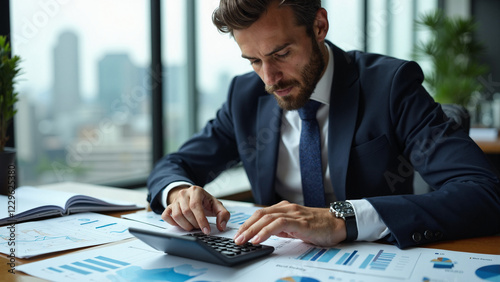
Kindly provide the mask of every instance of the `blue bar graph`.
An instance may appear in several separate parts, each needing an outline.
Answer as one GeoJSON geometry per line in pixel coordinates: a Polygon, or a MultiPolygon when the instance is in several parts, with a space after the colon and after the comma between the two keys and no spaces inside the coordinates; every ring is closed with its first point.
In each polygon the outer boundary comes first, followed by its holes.
{"type": "Polygon", "coordinates": [[[98,220],[93,220],[95,221],[84,222],[86,223],[82,223],[79,225],[84,225],[94,223],[100,221],[98,220]]]}
{"type": "Polygon", "coordinates": [[[79,274],[86,275],[90,274],[92,273],[78,268],[67,265],[63,265],[59,267],[62,268],[79,274]]]}
{"type": "Polygon", "coordinates": [[[360,266],[361,269],[365,269],[369,264],[375,256],[376,255],[371,254],[367,256],[367,257],[360,266]]]}
{"type": "Polygon", "coordinates": [[[73,265],[85,268],[99,272],[105,272],[108,270],[101,268],[97,267],[92,265],[80,262],[74,262],[73,265]]]}
{"type": "Polygon", "coordinates": [[[231,220],[230,218],[229,223],[236,223],[241,225],[242,224],[249,218],[250,218],[251,215],[243,213],[236,213],[231,215],[231,220]]]}
{"type": "Polygon", "coordinates": [[[349,266],[353,265],[356,260],[357,260],[360,255],[358,254],[356,254],[348,263],[349,266]]]}
{"type": "Polygon", "coordinates": [[[111,269],[115,269],[119,268],[119,267],[106,263],[92,259],[85,259],[84,261],[89,263],[97,265],[103,267],[111,269]]]}
{"type": "Polygon", "coordinates": [[[323,249],[321,250],[314,255],[312,259],[311,257],[311,261],[315,261],[322,255],[326,252],[326,249],[323,249]]]}
{"type": "Polygon", "coordinates": [[[351,265],[348,263],[352,260],[353,263],[355,259],[356,258],[358,257],[355,257],[358,251],[356,249],[347,259],[343,264],[344,265],[349,265],[347,264],[351,265]]]}
{"type": "Polygon", "coordinates": [[[370,265],[370,269],[381,270],[386,270],[389,265],[392,261],[396,255],[395,253],[384,253],[383,250],[380,250],[375,257],[370,265]]]}
{"type": "Polygon", "coordinates": [[[344,263],[350,255],[350,253],[346,253],[335,263],[339,265],[340,265],[344,263]]]}
{"type": "MultiPolygon", "coordinates": [[[[352,252],[345,252],[334,262],[336,265],[351,266],[359,267],[361,269],[382,270],[382,271],[386,270],[396,256],[396,253],[388,253],[383,250],[379,250],[376,254],[365,254],[361,253],[357,250],[353,250],[352,252]],[[356,262],[360,257],[364,258],[360,265],[356,262]]],[[[333,260],[340,253],[341,249],[335,248],[318,248],[312,247],[297,257],[296,258],[297,260],[327,263],[333,260]]]]}
{"type": "Polygon", "coordinates": [[[99,256],[95,258],[98,259],[112,263],[124,266],[130,265],[129,263],[120,261],[118,260],[113,259],[102,256],[99,256]]]}
{"type": "Polygon", "coordinates": [[[324,255],[320,257],[318,261],[321,262],[325,262],[325,263],[330,261],[335,255],[339,253],[340,249],[332,248],[333,249],[328,249],[324,254],[324,255]]]}
{"type": "Polygon", "coordinates": [[[118,224],[116,223],[111,223],[109,224],[108,224],[96,227],[94,228],[97,229],[102,228],[114,225],[118,224]]]}
{"type": "Polygon", "coordinates": [[[47,269],[51,270],[55,272],[61,273],[64,272],[53,267],[48,267],[47,269]]]}
{"type": "Polygon", "coordinates": [[[305,252],[297,258],[298,260],[309,261],[316,261],[326,263],[330,261],[340,250],[335,248],[330,249],[310,248],[309,250],[305,252]]]}
{"type": "Polygon", "coordinates": [[[300,260],[305,260],[307,261],[311,259],[318,250],[317,248],[312,248],[310,249],[306,252],[297,258],[300,260]]]}
{"type": "Polygon", "coordinates": [[[72,262],[71,265],[62,265],[57,268],[55,267],[49,267],[46,269],[59,273],[63,273],[67,271],[82,275],[87,275],[92,273],[97,272],[101,273],[106,272],[110,269],[113,270],[121,268],[121,267],[131,265],[129,263],[114,259],[102,256],[98,256],[96,257],[87,259],[80,261],[72,262]]]}
{"type": "Polygon", "coordinates": [[[387,268],[395,257],[397,255],[394,253],[387,253],[383,251],[385,250],[380,250],[376,255],[372,254],[368,255],[359,268],[364,269],[365,269],[369,266],[371,270],[381,270],[383,271],[387,269],[387,268]]]}

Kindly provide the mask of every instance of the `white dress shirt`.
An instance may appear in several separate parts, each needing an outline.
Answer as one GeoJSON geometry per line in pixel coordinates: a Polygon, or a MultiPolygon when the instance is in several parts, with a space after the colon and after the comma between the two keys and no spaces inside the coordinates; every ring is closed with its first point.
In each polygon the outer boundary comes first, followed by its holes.
{"type": "MultiPolygon", "coordinates": [[[[284,119],[282,121],[280,142],[279,147],[277,175],[275,185],[277,194],[282,198],[294,203],[303,204],[303,198],[300,169],[299,152],[299,146],[301,127],[301,121],[297,110],[291,111],[283,110],[284,119]]],[[[328,129],[330,101],[330,96],[333,79],[334,65],[333,53],[327,44],[324,45],[328,48],[329,58],[327,68],[312,94],[311,99],[322,103],[317,113],[317,118],[321,133],[321,141],[322,167],[324,179],[325,199],[329,202],[335,201],[336,199],[330,179],[328,159],[328,129]]],[[[389,234],[389,230],[373,207],[367,200],[362,199],[360,200],[350,200],[355,212],[358,231],[358,236],[357,240],[373,241],[381,238],[389,234]]],[[[165,207],[168,193],[172,188],[182,185],[193,185],[186,182],[175,182],[168,185],[164,190],[162,194],[163,202],[165,207]]]]}
{"type": "MultiPolygon", "coordinates": [[[[299,147],[301,128],[301,120],[297,110],[291,111],[283,110],[284,119],[282,120],[281,135],[279,149],[277,174],[275,186],[277,194],[282,198],[295,203],[302,204],[304,203],[301,180],[299,154],[299,147]]],[[[328,49],[329,57],[327,68],[310,98],[322,103],[317,112],[317,118],[321,133],[321,147],[322,167],[324,179],[325,198],[327,202],[334,202],[336,199],[330,179],[328,159],[328,132],[331,88],[333,83],[334,63],[333,53],[327,44],[325,44],[328,49]]],[[[373,207],[367,200],[362,199],[360,200],[349,200],[353,206],[355,211],[358,230],[358,240],[374,241],[387,235],[390,232],[373,207]]]]}

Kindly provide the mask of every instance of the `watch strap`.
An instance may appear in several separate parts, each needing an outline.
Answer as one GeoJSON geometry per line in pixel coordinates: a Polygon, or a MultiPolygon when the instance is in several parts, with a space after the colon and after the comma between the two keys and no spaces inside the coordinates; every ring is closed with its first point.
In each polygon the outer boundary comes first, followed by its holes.
{"type": "Polygon", "coordinates": [[[356,220],[355,216],[348,216],[350,217],[345,217],[346,233],[346,237],[345,242],[351,242],[356,240],[358,236],[358,232],[357,227],[356,220]]]}

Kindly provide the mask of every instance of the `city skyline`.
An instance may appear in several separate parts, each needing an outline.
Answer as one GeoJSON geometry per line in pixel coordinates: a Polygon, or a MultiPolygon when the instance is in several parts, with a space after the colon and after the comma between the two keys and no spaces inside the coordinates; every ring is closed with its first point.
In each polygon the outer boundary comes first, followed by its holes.
{"type": "MultiPolygon", "coordinates": [[[[65,31],[59,35],[58,43],[51,52],[54,68],[54,78],[49,89],[43,91],[47,104],[40,104],[35,95],[22,95],[18,106],[19,113],[16,117],[16,122],[23,126],[16,126],[16,139],[21,141],[18,158],[20,163],[21,184],[24,185],[79,180],[89,182],[101,183],[125,177],[146,177],[151,166],[150,139],[150,81],[148,67],[134,65],[128,53],[119,52],[107,54],[95,63],[98,77],[97,94],[91,99],[81,99],[80,65],[81,57],[78,47],[79,36],[73,32],[65,31]]],[[[185,66],[166,66],[164,70],[164,84],[165,104],[168,116],[167,136],[170,150],[177,148],[189,135],[188,128],[182,125],[187,107],[187,95],[178,95],[186,91],[185,66]]],[[[225,96],[215,97],[218,93],[226,93],[226,89],[210,93],[201,89],[200,112],[204,114],[203,119],[211,118],[215,113],[214,109],[221,105],[225,96]]],[[[222,88],[227,87],[225,82],[231,77],[228,73],[219,77],[219,84],[222,88]]]]}
{"type": "Polygon", "coordinates": [[[145,68],[134,65],[126,53],[110,53],[95,63],[98,77],[98,92],[94,100],[81,100],[80,62],[81,58],[78,46],[79,36],[73,32],[65,31],[58,36],[58,43],[51,52],[54,69],[52,85],[46,92],[50,103],[44,106],[39,105],[36,99],[29,95],[22,96],[18,106],[19,114],[16,119],[21,126],[16,127],[16,139],[23,140],[23,146],[19,146],[19,155],[21,184],[56,182],[72,180],[82,180],[101,183],[126,177],[145,177],[151,167],[149,115],[149,86],[145,85],[147,81],[145,68]]]}

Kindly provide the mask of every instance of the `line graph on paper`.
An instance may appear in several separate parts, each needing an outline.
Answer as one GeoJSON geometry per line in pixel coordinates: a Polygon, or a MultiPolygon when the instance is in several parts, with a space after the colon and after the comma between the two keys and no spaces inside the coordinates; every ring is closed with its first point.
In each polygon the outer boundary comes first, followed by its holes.
{"type": "Polygon", "coordinates": [[[51,234],[43,230],[33,229],[30,229],[26,230],[21,230],[21,235],[18,240],[16,238],[17,243],[28,242],[39,242],[57,240],[67,240],[70,242],[76,242],[85,241],[85,239],[71,236],[64,235],[60,236],[51,234]],[[27,240],[22,240],[22,238],[30,238],[27,240]]]}
{"type": "Polygon", "coordinates": [[[40,250],[51,249],[84,244],[91,241],[91,239],[87,239],[81,234],[61,234],[64,232],[57,232],[57,230],[53,230],[56,232],[50,232],[49,230],[36,228],[32,228],[30,229],[20,230],[17,237],[15,242],[17,247],[18,252],[39,252],[40,250]]]}
{"type": "MultiPolygon", "coordinates": [[[[22,223],[15,225],[15,235],[16,257],[21,258],[25,258],[47,253],[95,245],[117,241],[133,237],[128,231],[128,227],[133,225],[130,221],[105,215],[90,213],[78,214],[38,221],[22,223]]],[[[5,253],[9,253],[10,247],[9,242],[12,232],[6,228],[1,227],[0,230],[0,252],[5,253]]]]}

